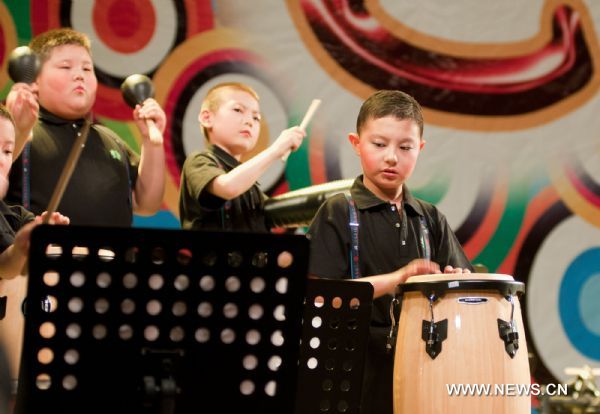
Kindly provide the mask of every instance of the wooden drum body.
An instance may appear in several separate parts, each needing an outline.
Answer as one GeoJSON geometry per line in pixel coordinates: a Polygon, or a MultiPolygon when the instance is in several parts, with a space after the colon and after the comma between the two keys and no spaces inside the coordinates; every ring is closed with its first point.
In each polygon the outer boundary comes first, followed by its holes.
{"type": "Polygon", "coordinates": [[[18,373],[22,348],[24,325],[24,318],[22,310],[23,300],[25,299],[27,288],[27,276],[18,276],[14,278],[5,280],[0,279],[0,298],[6,301],[6,305],[4,317],[0,321],[0,344],[3,348],[7,357],[9,365],[11,378],[15,381],[18,377],[18,373]]]}
{"type": "Polygon", "coordinates": [[[529,387],[530,375],[526,342],[520,306],[516,293],[524,291],[524,285],[507,275],[487,274],[466,274],[462,275],[445,274],[411,277],[405,284],[398,286],[398,295],[402,295],[402,305],[395,354],[394,377],[394,414],[441,413],[490,413],[523,414],[531,412],[529,393],[520,391],[521,387],[529,387]],[[470,396],[467,390],[450,390],[454,386],[469,386],[473,392],[470,396]]]}

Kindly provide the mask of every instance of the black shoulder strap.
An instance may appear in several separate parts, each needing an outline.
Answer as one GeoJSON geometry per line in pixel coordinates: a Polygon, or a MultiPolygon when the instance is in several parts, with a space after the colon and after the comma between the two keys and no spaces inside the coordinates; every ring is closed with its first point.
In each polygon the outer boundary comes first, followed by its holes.
{"type": "Polygon", "coordinates": [[[22,204],[25,209],[30,210],[31,206],[30,178],[31,170],[30,155],[31,141],[28,141],[25,145],[23,149],[21,154],[22,170],[22,190],[21,192],[22,204]]]}
{"type": "MultiPolygon", "coordinates": [[[[429,229],[428,222],[428,217],[425,213],[425,215],[419,215],[419,245],[421,252],[423,258],[430,260],[432,256],[431,239],[431,233],[429,229]]],[[[425,207],[420,200],[416,200],[420,206],[422,211],[426,211],[425,207]]]]}
{"type": "Polygon", "coordinates": [[[423,255],[423,258],[427,259],[431,259],[431,247],[430,242],[429,231],[425,217],[419,215],[420,227],[420,244],[423,255]]]}
{"type": "Polygon", "coordinates": [[[361,277],[360,273],[359,258],[359,221],[357,209],[354,201],[349,193],[344,193],[345,196],[348,203],[349,213],[349,228],[351,236],[351,244],[349,256],[351,275],[352,279],[357,279],[361,277]]]}

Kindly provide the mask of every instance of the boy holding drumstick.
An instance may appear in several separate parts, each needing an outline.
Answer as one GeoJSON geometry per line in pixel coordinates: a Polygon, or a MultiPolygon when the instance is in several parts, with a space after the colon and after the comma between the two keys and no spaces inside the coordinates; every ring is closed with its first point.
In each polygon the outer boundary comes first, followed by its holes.
{"type": "Polygon", "coordinates": [[[349,134],[349,140],[360,159],[363,172],[352,185],[350,198],[340,194],[330,198],[321,206],[310,227],[308,234],[311,240],[310,274],[317,277],[345,279],[350,278],[370,282],[374,288],[374,302],[363,384],[361,409],[363,413],[392,414],[392,396],[394,353],[386,350],[386,344],[391,325],[389,311],[395,287],[412,275],[440,273],[440,265],[445,273],[470,273],[471,266],[459,243],[443,215],[431,204],[413,197],[404,184],[415,168],[418,157],[425,144],[423,137],[423,119],[420,105],[411,96],[399,91],[377,91],[362,104],[357,120],[357,132],[349,134]]]}
{"type": "Polygon", "coordinates": [[[209,90],[202,104],[198,119],[210,146],[204,151],[190,154],[184,163],[181,180],[180,209],[180,221],[184,229],[238,230],[245,231],[265,232],[269,230],[265,219],[263,205],[267,197],[258,187],[256,182],[272,163],[284,158],[290,152],[299,147],[305,134],[304,130],[297,126],[284,130],[273,144],[249,160],[242,163],[240,158],[255,148],[259,136],[261,117],[258,96],[254,90],[245,84],[232,82],[220,84],[209,90]]]}

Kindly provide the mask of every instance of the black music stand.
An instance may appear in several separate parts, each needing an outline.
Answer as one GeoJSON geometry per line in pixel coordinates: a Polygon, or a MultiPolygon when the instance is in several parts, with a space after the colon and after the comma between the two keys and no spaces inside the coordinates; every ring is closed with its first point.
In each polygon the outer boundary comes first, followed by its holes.
{"type": "Polygon", "coordinates": [[[83,413],[291,413],[293,409],[298,365],[302,307],[306,281],[308,242],[303,236],[163,230],[40,226],[32,233],[26,319],[17,408],[18,413],[58,412],[62,414],[83,413]]]}
{"type": "Polygon", "coordinates": [[[303,327],[298,378],[298,387],[295,414],[314,413],[336,413],[359,414],[360,407],[363,373],[368,339],[373,297],[373,288],[371,284],[345,280],[312,280],[308,282],[303,317],[303,327]]]}

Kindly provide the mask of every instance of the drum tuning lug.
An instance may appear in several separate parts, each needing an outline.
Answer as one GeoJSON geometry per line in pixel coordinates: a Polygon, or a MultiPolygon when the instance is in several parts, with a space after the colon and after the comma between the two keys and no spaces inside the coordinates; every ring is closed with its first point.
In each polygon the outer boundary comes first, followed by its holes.
{"type": "Polygon", "coordinates": [[[512,358],[515,356],[519,347],[518,341],[519,335],[514,323],[514,321],[510,322],[505,321],[497,318],[499,334],[500,338],[504,341],[506,353],[512,358]]]}
{"type": "Polygon", "coordinates": [[[447,329],[448,323],[447,319],[445,319],[436,323],[429,321],[423,320],[422,327],[422,338],[425,342],[425,348],[428,355],[434,360],[442,351],[442,343],[447,337],[447,329]]]}

